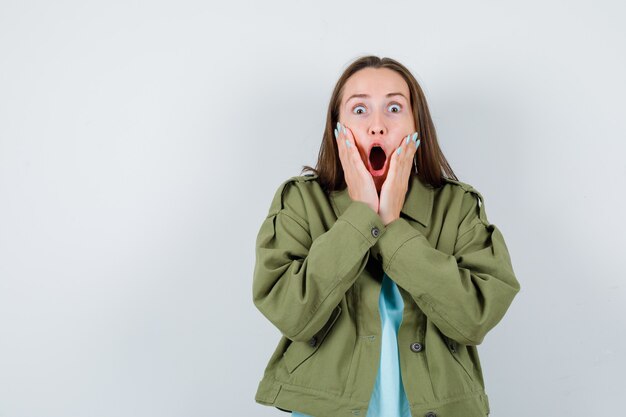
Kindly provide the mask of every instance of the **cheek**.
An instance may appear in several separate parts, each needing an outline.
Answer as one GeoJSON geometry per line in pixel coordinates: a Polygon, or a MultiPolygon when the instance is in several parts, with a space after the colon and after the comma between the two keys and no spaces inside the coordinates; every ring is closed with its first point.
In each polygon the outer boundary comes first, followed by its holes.
{"type": "Polygon", "coordinates": [[[413,118],[407,115],[404,119],[403,117],[402,123],[401,123],[404,130],[409,131],[409,130],[412,131],[414,130],[414,126],[415,124],[413,118]]]}
{"type": "Polygon", "coordinates": [[[407,130],[411,132],[413,132],[416,130],[416,126],[415,122],[412,117],[410,117],[407,123],[407,130]]]}
{"type": "Polygon", "coordinates": [[[344,119],[344,123],[349,129],[353,137],[357,144],[363,145],[362,141],[359,139],[367,137],[367,128],[362,126],[360,122],[353,120],[349,117],[344,119]]]}

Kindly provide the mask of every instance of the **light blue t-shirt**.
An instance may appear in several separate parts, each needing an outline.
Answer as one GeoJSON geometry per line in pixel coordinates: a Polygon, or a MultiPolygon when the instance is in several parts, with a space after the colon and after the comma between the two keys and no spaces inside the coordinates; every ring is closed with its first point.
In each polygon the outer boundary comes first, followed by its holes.
{"type": "MultiPolygon", "coordinates": [[[[379,301],[379,307],[382,325],[381,355],[377,379],[371,397],[366,417],[411,417],[410,409],[401,379],[397,338],[397,331],[402,321],[404,304],[398,286],[384,273],[379,301]]],[[[312,417],[293,410],[292,417],[312,417]]]]}

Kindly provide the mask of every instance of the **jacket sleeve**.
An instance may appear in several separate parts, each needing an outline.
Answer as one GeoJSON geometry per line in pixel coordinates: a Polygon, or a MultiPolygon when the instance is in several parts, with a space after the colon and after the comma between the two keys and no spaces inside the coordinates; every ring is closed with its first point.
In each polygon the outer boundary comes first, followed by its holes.
{"type": "Polygon", "coordinates": [[[520,285],[515,276],[506,244],[500,230],[488,221],[481,195],[474,188],[464,192],[461,208],[462,213],[453,254],[445,253],[433,247],[424,235],[413,227],[402,217],[388,224],[372,252],[377,258],[382,255],[383,269],[397,284],[410,293],[420,308],[446,336],[462,344],[479,345],[487,334],[502,318],[520,289],[520,285]]]}
{"type": "Polygon", "coordinates": [[[365,267],[372,247],[380,236],[374,237],[370,230],[375,227],[382,231],[385,227],[379,215],[363,202],[353,201],[332,226],[324,233],[312,239],[305,211],[313,209],[305,205],[298,181],[287,180],[277,190],[270,207],[269,213],[263,222],[258,233],[255,250],[256,258],[253,277],[253,302],[263,315],[288,338],[294,341],[307,341],[320,332],[338,307],[343,297],[365,267]]]}

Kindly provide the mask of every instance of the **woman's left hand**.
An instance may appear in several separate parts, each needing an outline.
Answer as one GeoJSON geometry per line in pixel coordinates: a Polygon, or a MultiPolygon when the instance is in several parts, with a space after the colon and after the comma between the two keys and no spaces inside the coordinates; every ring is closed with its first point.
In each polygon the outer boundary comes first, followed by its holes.
{"type": "Polygon", "coordinates": [[[381,188],[378,214],[385,225],[386,225],[399,218],[400,212],[404,204],[405,196],[408,189],[408,182],[412,167],[413,159],[420,142],[417,138],[418,134],[415,132],[403,138],[400,145],[391,157],[389,170],[385,181],[381,188]],[[398,155],[398,148],[400,152],[398,155]]]}

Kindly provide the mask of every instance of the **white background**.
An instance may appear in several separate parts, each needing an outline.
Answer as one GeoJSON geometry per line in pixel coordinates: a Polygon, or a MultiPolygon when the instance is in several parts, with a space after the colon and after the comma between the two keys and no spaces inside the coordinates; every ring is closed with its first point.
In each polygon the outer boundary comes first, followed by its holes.
{"type": "Polygon", "coordinates": [[[282,411],[254,403],[255,388],[281,334],[253,307],[251,290],[255,237],[277,186],[306,165],[315,165],[331,90],[344,67],[365,53],[395,58],[410,68],[425,90],[442,148],[458,177],[482,192],[490,221],[501,228],[522,288],[505,317],[479,347],[493,417],[614,415],[623,408],[626,330],[624,271],[625,142],[626,38],[624,2],[608,1],[303,2],[109,1],[0,1],[0,417],[115,416],[283,416],[282,411]]]}

